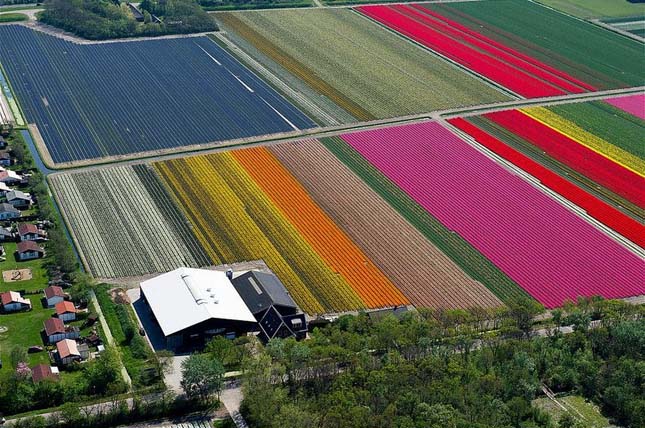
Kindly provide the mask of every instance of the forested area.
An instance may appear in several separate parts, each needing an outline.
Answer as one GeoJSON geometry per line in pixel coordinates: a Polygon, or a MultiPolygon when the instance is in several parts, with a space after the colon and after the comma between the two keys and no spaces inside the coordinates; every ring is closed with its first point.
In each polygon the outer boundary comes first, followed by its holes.
{"type": "Polygon", "coordinates": [[[141,3],[140,7],[144,16],[143,22],[138,22],[125,2],[105,0],[48,0],[44,2],[45,9],[38,18],[42,22],[57,27],[88,39],[101,39],[165,35],[214,31],[218,29],[214,20],[193,0],[145,0],[141,3]]]}
{"type": "Polygon", "coordinates": [[[593,299],[555,311],[549,323],[556,325],[573,325],[574,333],[564,334],[558,330],[541,337],[533,333],[532,317],[541,311],[529,303],[512,304],[509,310],[489,311],[410,312],[398,319],[391,315],[376,321],[364,314],[343,317],[326,327],[315,330],[308,341],[279,340],[270,342],[258,358],[249,360],[245,378],[243,412],[252,426],[257,428],[316,427],[484,428],[583,427],[583,423],[570,416],[557,420],[531,404],[545,386],[555,391],[579,394],[599,405],[603,412],[621,426],[637,428],[645,426],[645,401],[643,387],[645,383],[645,322],[642,317],[644,309],[619,302],[593,299]]]}

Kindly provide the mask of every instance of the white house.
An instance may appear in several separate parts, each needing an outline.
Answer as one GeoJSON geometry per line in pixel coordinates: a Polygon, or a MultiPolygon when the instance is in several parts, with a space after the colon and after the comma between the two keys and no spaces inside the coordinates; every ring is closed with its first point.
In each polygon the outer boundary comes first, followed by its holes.
{"type": "Polygon", "coordinates": [[[11,191],[12,189],[4,182],[0,182],[0,196],[5,196],[7,192],[11,191]]]}
{"type": "Polygon", "coordinates": [[[47,303],[47,307],[52,308],[57,304],[64,301],[65,297],[65,294],[62,288],[58,286],[49,286],[44,289],[45,297],[47,303]]]}
{"type": "Polygon", "coordinates": [[[5,220],[14,219],[20,217],[21,215],[20,211],[13,206],[13,205],[6,203],[0,203],[0,220],[5,220]]]}
{"type": "Polygon", "coordinates": [[[0,174],[0,182],[4,182],[8,185],[14,185],[19,183],[22,181],[23,177],[18,174],[14,171],[10,170],[7,170],[3,168],[0,168],[1,169],[0,174]]]}
{"type": "Polygon", "coordinates": [[[8,291],[0,294],[0,302],[5,313],[6,312],[14,312],[24,310],[30,310],[32,307],[31,303],[29,299],[25,299],[17,292],[12,291],[8,291]]]}
{"type": "Polygon", "coordinates": [[[69,301],[63,301],[56,304],[55,307],[57,317],[63,321],[67,322],[75,320],[77,311],[73,303],[69,301]]]}
{"type": "Polygon", "coordinates": [[[72,326],[65,326],[63,321],[58,318],[49,318],[44,321],[44,330],[48,345],[49,344],[54,344],[65,339],[77,339],[81,336],[78,327],[72,326]]]}
{"type": "Polygon", "coordinates": [[[44,257],[45,253],[45,250],[33,241],[22,241],[17,244],[17,249],[16,251],[18,260],[21,261],[31,260],[39,258],[44,257]]]}
{"type": "Polygon", "coordinates": [[[6,196],[7,202],[17,208],[22,209],[28,209],[32,205],[33,201],[30,194],[23,192],[19,190],[12,190],[8,192],[7,191],[6,196]]]}

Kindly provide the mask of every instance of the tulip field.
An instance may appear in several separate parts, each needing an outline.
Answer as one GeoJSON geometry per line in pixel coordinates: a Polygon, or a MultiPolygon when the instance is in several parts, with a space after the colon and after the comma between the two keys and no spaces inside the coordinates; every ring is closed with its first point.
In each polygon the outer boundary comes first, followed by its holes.
{"type": "Polygon", "coordinates": [[[108,278],[132,276],[153,272],[163,272],[182,266],[200,266],[209,264],[209,260],[203,250],[195,241],[193,234],[178,210],[167,191],[149,168],[140,165],[135,167],[119,167],[84,173],[59,174],[49,178],[55,194],[87,268],[95,277],[108,278]]]}
{"type": "Polygon", "coordinates": [[[642,71],[645,67],[645,58],[642,54],[642,44],[528,1],[514,0],[425,4],[359,6],[357,11],[460,64],[523,97],[541,97],[642,85],[642,71]]]}
{"type": "Polygon", "coordinates": [[[270,59],[306,83],[320,94],[330,99],[358,120],[369,120],[506,100],[510,97],[482,82],[451,64],[400,38],[348,9],[319,9],[246,12],[218,14],[218,18],[227,30],[241,36],[262,56],[270,59]]]}
{"type": "Polygon", "coordinates": [[[37,124],[52,162],[67,163],[151,151],[180,149],[187,146],[287,132],[313,127],[312,121],[207,37],[197,37],[81,45],[16,25],[0,26],[0,60],[28,122],[37,124]]]}
{"type": "Polygon", "coordinates": [[[482,116],[452,119],[450,123],[472,137],[478,142],[531,174],[552,190],[584,209],[588,214],[640,246],[645,246],[645,192],[645,154],[642,143],[642,136],[645,129],[645,120],[619,108],[615,104],[631,105],[633,98],[642,100],[642,96],[627,96],[625,100],[618,98],[608,100],[565,104],[548,107],[537,107],[486,114],[482,116]]]}

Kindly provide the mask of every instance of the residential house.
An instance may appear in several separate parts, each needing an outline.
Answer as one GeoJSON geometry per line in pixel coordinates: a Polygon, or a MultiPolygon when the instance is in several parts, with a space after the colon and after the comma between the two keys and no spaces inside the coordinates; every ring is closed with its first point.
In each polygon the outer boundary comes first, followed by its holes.
{"type": "Polygon", "coordinates": [[[89,357],[89,347],[87,350],[85,358],[84,358],[75,340],[68,339],[64,339],[56,343],[56,350],[53,354],[54,359],[58,364],[63,366],[68,365],[74,362],[80,361],[89,357]]]}
{"type": "Polygon", "coordinates": [[[8,203],[0,203],[0,220],[5,220],[14,219],[20,217],[21,215],[20,211],[17,209],[12,205],[8,203]]]}
{"type": "Polygon", "coordinates": [[[24,310],[30,310],[32,307],[31,301],[22,297],[18,292],[8,291],[0,294],[0,301],[2,308],[4,312],[14,312],[24,310]]]}
{"type": "Polygon", "coordinates": [[[35,366],[31,369],[32,379],[34,383],[37,383],[44,380],[58,380],[59,376],[59,369],[55,366],[51,366],[44,364],[40,364],[35,366]]]}
{"type": "Polygon", "coordinates": [[[12,157],[9,153],[5,151],[6,152],[0,152],[0,165],[3,166],[7,167],[12,165],[13,161],[12,157]]]}
{"type": "Polygon", "coordinates": [[[0,173],[0,182],[3,182],[8,185],[15,185],[21,183],[23,179],[23,177],[18,174],[14,171],[1,168],[0,173]]]}
{"type": "Polygon", "coordinates": [[[0,242],[10,242],[15,240],[15,236],[13,232],[8,228],[0,228],[0,242]]]}
{"type": "Polygon", "coordinates": [[[52,308],[57,304],[65,300],[65,294],[62,288],[58,286],[49,286],[44,289],[45,297],[47,303],[47,307],[52,308]]]}
{"type": "Polygon", "coordinates": [[[56,315],[60,320],[67,322],[76,320],[76,315],[77,311],[73,303],[69,301],[62,301],[55,305],[56,315]]]}
{"type": "Polygon", "coordinates": [[[49,318],[44,321],[44,332],[47,339],[47,344],[51,345],[65,339],[78,339],[80,336],[80,331],[78,327],[74,326],[65,326],[63,321],[58,318],[49,318]]]}
{"type": "Polygon", "coordinates": [[[33,202],[31,195],[28,193],[23,192],[19,190],[12,190],[7,192],[5,196],[8,203],[19,209],[26,209],[30,208],[33,202]]]}
{"type": "Polygon", "coordinates": [[[2,182],[0,182],[0,196],[6,196],[6,193],[12,190],[6,183],[2,182]]]}
{"type": "Polygon", "coordinates": [[[43,230],[38,228],[35,224],[27,223],[19,223],[17,227],[17,233],[20,241],[42,241],[46,239],[46,232],[43,230]]]}
{"type": "Polygon", "coordinates": [[[45,250],[33,241],[22,241],[17,244],[17,248],[16,252],[18,261],[23,261],[36,259],[44,257],[45,253],[45,250]]]}

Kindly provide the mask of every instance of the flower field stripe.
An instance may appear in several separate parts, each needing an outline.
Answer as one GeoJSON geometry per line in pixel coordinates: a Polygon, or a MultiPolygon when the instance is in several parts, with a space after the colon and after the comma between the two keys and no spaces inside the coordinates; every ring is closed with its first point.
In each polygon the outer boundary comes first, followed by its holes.
{"type": "Polygon", "coordinates": [[[201,236],[203,246],[214,255],[218,255],[220,264],[263,259],[285,284],[296,301],[304,311],[312,314],[360,309],[366,306],[343,278],[330,269],[327,264],[311,247],[256,184],[229,151],[220,154],[168,161],[156,164],[159,171],[169,183],[178,198],[185,202],[187,215],[202,231],[201,236]]]}
{"type": "Polygon", "coordinates": [[[506,302],[513,299],[530,297],[523,289],[469,243],[460,236],[452,232],[411,198],[363,157],[354,149],[339,137],[322,138],[320,142],[341,161],[348,168],[414,227],[472,278],[483,284],[502,301],[506,302]]]}
{"type": "Polygon", "coordinates": [[[438,29],[455,40],[473,47],[501,60],[514,67],[569,93],[581,93],[595,88],[549,66],[473,31],[464,26],[418,4],[416,5],[397,5],[392,7],[416,18],[427,25],[438,29]]]}
{"type": "Polygon", "coordinates": [[[538,97],[564,95],[566,92],[509,65],[493,56],[484,53],[479,50],[459,43],[440,31],[401,13],[392,6],[364,6],[356,8],[362,13],[401,33],[476,72],[481,74],[518,94],[527,97],[538,97]]]}
{"type": "Polygon", "coordinates": [[[641,119],[645,120],[645,94],[639,94],[630,96],[606,99],[605,102],[606,102],[641,119]]]}
{"type": "Polygon", "coordinates": [[[236,16],[230,13],[219,14],[218,19],[232,28],[250,42],[263,53],[287,68],[295,75],[304,81],[320,93],[328,97],[338,105],[359,120],[367,121],[375,119],[376,117],[332,86],[324,80],[318,77],[316,72],[310,69],[285,52],[284,50],[269,41],[257,31],[236,16]]]}
{"type": "MultiPolygon", "coordinates": [[[[246,213],[244,204],[212,167],[210,163],[202,157],[180,159],[154,164],[158,171],[183,206],[187,217],[202,232],[196,235],[206,250],[217,264],[254,260],[262,258],[288,288],[293,298],[304,311],[320,314],[324,309],[291,266],[246,213]]],[[[236,162],[229,155],[230,162],[236,162]]]]}
{"type": "Polygon", "coordinates": [[[557,84],[565,90],[567,86],[572,85],[571,92],[581,92],[581,88],[590,91],[597,91],[597,88],[561,70],[560,70],[508,46],[471,29],[445,16],[419,4],[414,4],[411,6],[446,23],[451,27],[471,36],[470,40],[475,43],[482,42],[496,49],[494,52],[503,51],[510,55],[534,66],[546,73],[559,78],[552,83],[561,82],[561,84],[557,84]]]}
{"type": "Polygon", "coordinates": [[[645,194],[642,190],[645,184],[642,177],[624,168],[607,158],[593,151],[564,135],[548,127],[517,110],[512,110],[487,114],[485,117],[523,138],[544,151],[550,156],[561,162],[642,208],[645,208],[645,194]]]}
{"type": "Polygon", "coordinates": [[[643,294],[645,289],[642,279],[645,261],[634,254],[522,178],[510,172],[484,155],[438,123],[426,122],[418,124],[388,128],[343,135],[344,139],[446,226],[466,239],[539,301],[549,308],[560,306],[565,300],[585,296],[600,295],[606,298],[617,298],[643,294]]]}
{"type": "Polygon", "coordinates": [[[573,122],[569,121],[546,108],[542,107],[536,107],[519,110],[525,114],[544,125],[560,133],[593,151],[613,161],[621,166],[642,177],[645,177],[645,160],[617,147],[579,127],[573,122]]]}
{"type": "Polygon", "coordinates": [[[471,136],[479,143],[520,168],[539,180],[544,185],[583,209],[591,216],[619,233],[641,247],[645,248],[645,226],[639,222],[619,211],[617,209],[592,195],[502,142],[496,138],[463,119],[459,118],[447,121],[452,125],[471,136]]]}
{"type": "Polygon", "coordinates": [[[315,140],[303,141],[272,146],[270,150],[291,172],[307,190],[311,196],[361,248],[392,281],[415,305],[437,308],[461,308],[479,306],[498,306],[502,303],[481,284],[471,279],[445,255],[426,239],[319,142],[315,140]]]}
{"type": "Polygon", "coordinates": [[[204,251],[192,245],[193,235],[167,193],[151,180],[157,180],[155,175],[145,171],[137,171],[132,167],[119,167],[88,172],[54,175],[51,179],[52,187],[58,199],[87,268],[94,276],[105,278],[132,276],[166,271],[185,265],[195,267],[211,263],[204,251]],[[160,253],[159,248],[165,249],[160,253]]]}
{"type": "Polygon", "coordinates": [[[334,223],[315,203],[309,196],[306,191],[266,148],[255,148],[232,152],[233,155],[264,192],[289,220],[318,254],[336,271],[344,277],[369,308],[404,305],[410,303],[403,295],[356,245],[334,223]]]}
{"type": "Polygon", "coordinates": [[[547,109],[573,123],[579,127],[594,135],[642,160],[645,160],[645,145],[642,140],[645,133],[645,120],[642,119],[603,101],[571,103],[551,106],[547,109]]]}

